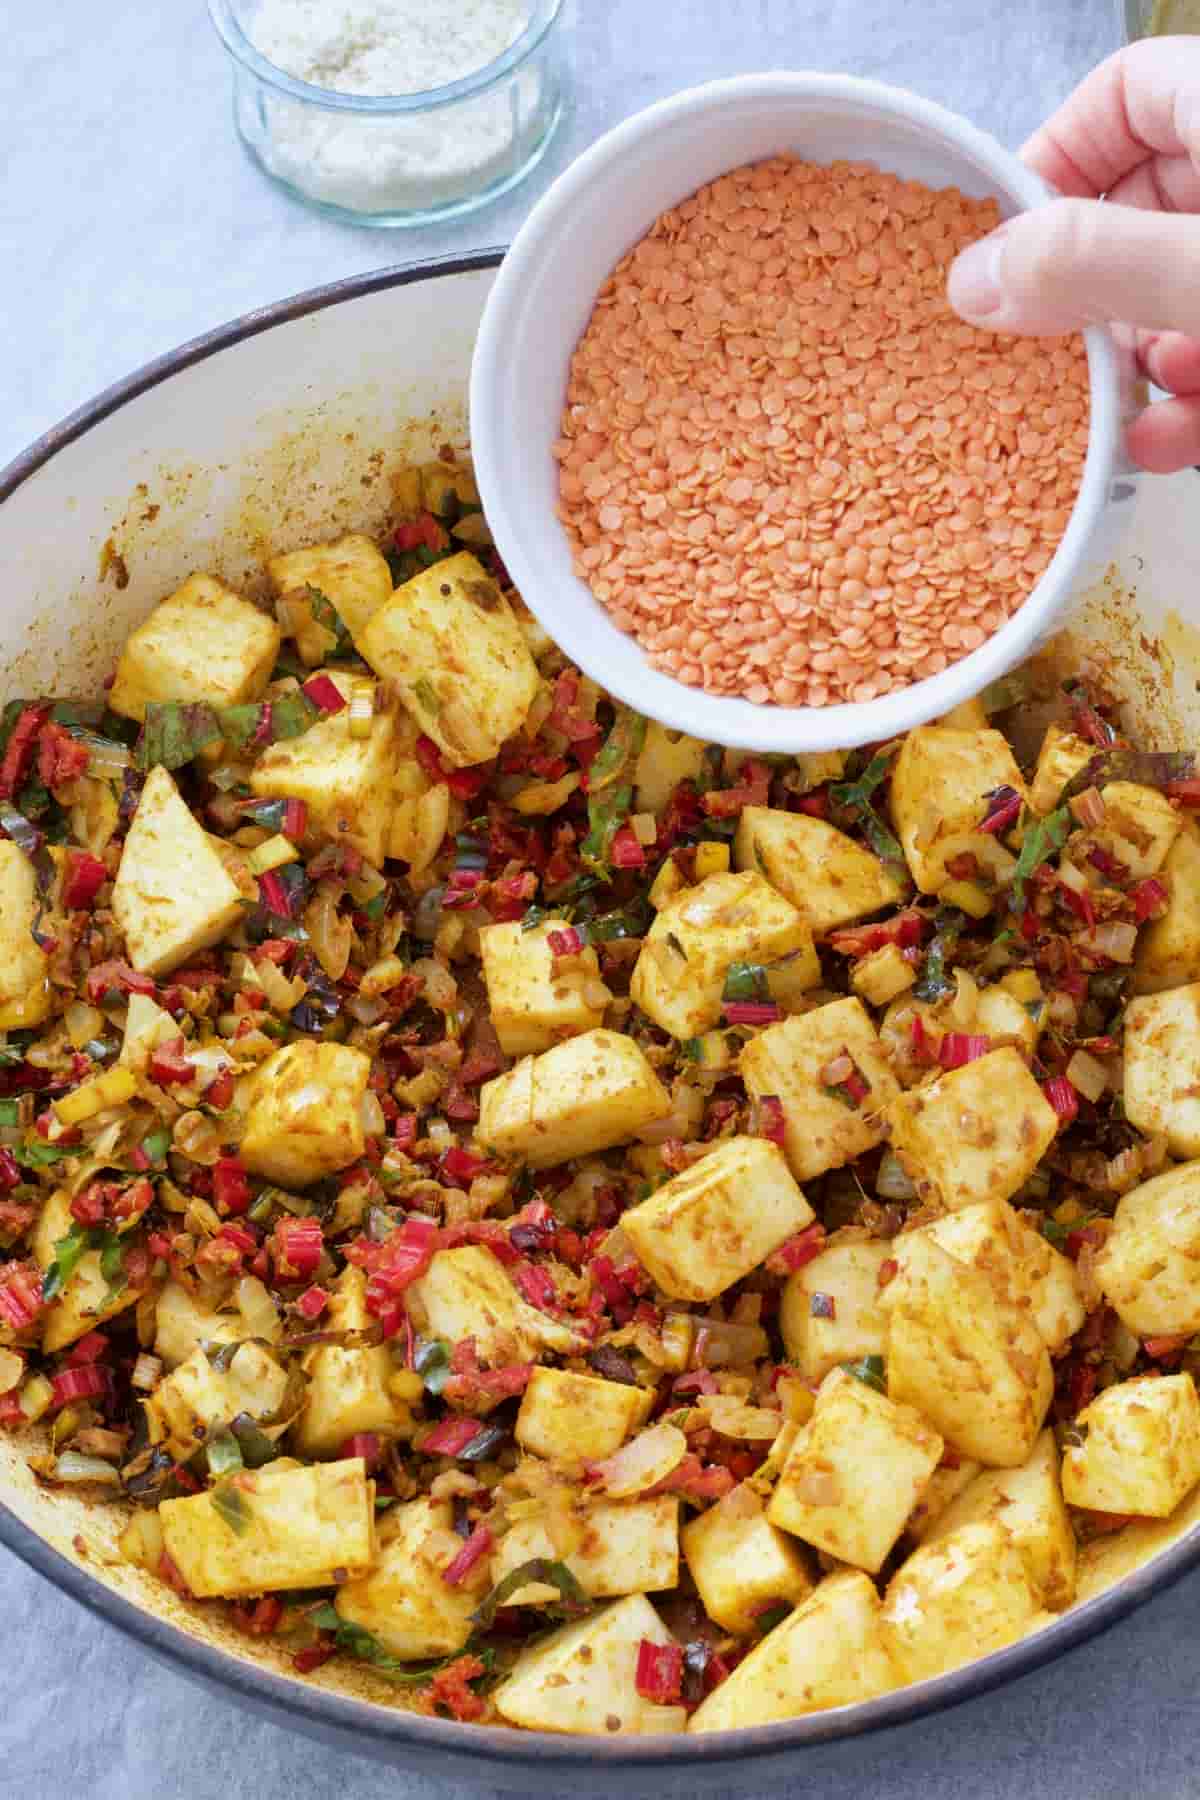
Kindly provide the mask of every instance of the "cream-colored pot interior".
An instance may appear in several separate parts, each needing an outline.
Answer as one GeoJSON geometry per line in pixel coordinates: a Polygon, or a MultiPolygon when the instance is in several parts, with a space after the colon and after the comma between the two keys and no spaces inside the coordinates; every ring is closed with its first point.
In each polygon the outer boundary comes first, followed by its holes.
{"type": "MultiPolygon", "coordinates": [[[[208,570],[253,593],[266,555],[351,529],[375,529],[384,514],[391,471],[448,443],[466,442],[465,398],[471,352],[492,269],[459,268],[315,299],[315,310],[301,303],[181,352],[93,409],[80,430],[69,422],[0,505],[2,699],[42,692],[95,694],[128,630],[191,571],[208,570]]],[[[1117,562],[1100,588],[1079,597],[1060,650],[1064,672],[1090,659],[1126,700],[1129,727],[1145,743],[1168,748],[1200,743],[1200,478],[1191,471],[1169,479],[1145,480],[1126,511],[1131,521],[1117,562]]],[[[212,1609],[187,1605],[116,1559],[118,1509],[40,1490],[25,1466],[21,1440],[0,1436],[0,1505],[89,1576],[228,1656],[291,1675],[287,1659],[233,1632],[212,1609]]],[[[1130,1527],[1083,1554],[1079,1606],[1104,1610],[1097,1597],[1191,1533],[1200,1557],[1200,1489],[1171,1521],[1130,1527]]],[[[403,1692],[340,1658],[307,1682],[391,1709],[404,1706],[403,1692]]],[[[673,1739],[663,1761],[693,1759],[697,1740],[673,1739]]],[[[1083,1634],[1064,1623],[1045,1628],[1068,1643],[1083,1634]]],[[[446,1727],[465,1751],[472,1728],[446,1727]]],[[[952,1676],[929,1686],[951,1699],[952,1676]]]]}

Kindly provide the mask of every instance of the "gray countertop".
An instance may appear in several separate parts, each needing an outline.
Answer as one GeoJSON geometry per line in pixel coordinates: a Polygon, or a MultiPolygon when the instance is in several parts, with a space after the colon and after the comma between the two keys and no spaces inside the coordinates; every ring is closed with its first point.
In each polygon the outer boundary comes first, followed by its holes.
{"type": "MultiPolygon", "coordinates": [[[[1115,9],[1104,0],[736,0],[576,0],[577,101],[572,125],[529,187],[457,228],[416,233],[356,231],[308,213],[275,192],[246,161],[232,134],[223,56],[199,0],[57,0],[5,10],[6,53],[0,64],[0,245],[3,249],[0,463],[66,412],[149,358],[236,314],[323,281],[395,262],[505,242],[542,186],[601,130],[655,98],[717,75],[781,66],[844,69],[911,86],[972,116],[1015,145],[1116,41],[1115,9]]],[[[450,1800],[487,1790],[431,1782],[336,1754],[244,1714],[161,1668],[0,1551],[0,1585],[9,1643],[0,1736],[0,1791],[34,1800],[75,1792],[92,1800],[232,1800],[322,1800],[352,1786],[359,1799],[450,1800]]],[[[793,1791],[825,1795],[851,1785],[862,1800],[1027,1800],[1178,1800],[1199,1794],[1200,1577],[1196,1575],[1056,1667],[934,1719],[858,1743],[815,1750],[796,1762],[793,1791]]]]}

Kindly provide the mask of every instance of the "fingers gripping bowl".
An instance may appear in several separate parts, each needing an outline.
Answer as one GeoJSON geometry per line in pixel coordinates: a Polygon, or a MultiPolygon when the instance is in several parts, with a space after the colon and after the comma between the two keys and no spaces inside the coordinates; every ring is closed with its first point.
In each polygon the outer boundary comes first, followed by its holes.
{"type": "MultiPolygon", "coordinates": [[[[8,690],[13,694],[87,693],[156,604],[199,568],[210,569],[233,589],[257,593],[264,557],[360,532],[378,538],[395,507],[392,476],[463,437],[462,383],[491,269],[462,266],[423,274],[377,277],[257,316],[151,370],[34,448],[7,478],[0,536],[12,565],[26,570],[7,629],[8,690]],[[428,348],[428,357],[396,383],[396,332],[428,348]],[[252,397],[265,390],[274,396],[269,416],[252,397]]],[[[616,1766],[687,1786],[723,1776],[726,1759],[783,1759],[803,1742],[898,1721],[1027,1668],[1112,1619],[1195,1558],[1190,1540],[1191,1500],[1160,1524],[1138,1524],[1085,1555],[1084,1605],[977,1665],[827,1713],[704,1739],[662,1738],[536,1736],[414,1714],[372,1668],[341,1655],[301,1680],[289,1645],[240,1634],[222,1603],[188,1604],[117,1555],[124,1509],[38,1486],[25,1456],[46,1454],[45,1440],[3,1435],[3,1539],[49,1576],[160,1653],[309,1728],[339,1734],[344,1742],[450,1773],[504,1766],[526,1780],[610,1782],[616,1766]]],[[[1101,596],[1086,615],[1095,659],[1129,704],[1129,726],[1141,742],[1186,743],[1190,721],[1161,665],[1146,663],[1101,596]]],[[[1174,568],[1185,586],[1196,573],[1174,488],[1147,522],[1138,552],[1167,555],[1160,594],[1169,597],[1174,568]]],[[[1187,641],[1168,616],[1168,601],[1146,591],[1138,629],[1173,645],[1183,693],[1187,641]]],[[[850,1618],[867,1595],[859,1582],[836,1587],[850,1618]]],[[[854,1081],[833,1046],[831,1085],[854,1081]]],[[[1077,642],[1066,666],[1076,671],[1088,652],[1077,642]]],[[[845,1545],[857,1558],[874,1558],[872,1547],[845,1545]]],[[[831,1317],[824,1306],[812,1317],[826,1331],[831,1317]]]]}
{"type": "MultiPolygon", "coordinates": [[[[788,154],[813,164],[870,164],[933,189],[957,188],[965,196],[996,196],[1002,217],[1044,200],[1044,186],[1017,158],[966,122],[925,100],[872,82],[816,74],[778,73],[719,82],[675,96],[626,121],[586,152],[537,204],[514,242],[487,309],[472,371],[472,434],[481,489],[501,551],[547,627],[589,674],[667,724],[751,749],[810,750],[880,741],[948,710],[1020,661],[1052,626],[1074,584],[1103,569],[1114,519],[1105,519],[1118,453],[1121,401],[1117,354],[1103,330],[1087,333],[1090,410],[1088,449],[1076,497],[1054,553],[1019,609],[988,634],[971,631],[962,640],[951,602],[947,637],[935,636],[918,671],[935,669],[946,647],[959,658],[942,671],[867,700],[882,665],[865,661],[846,701],[827,685],[819,704],[795,704],[806,692],[821,693],[831,647],[825,640],[780,683],[782,653],[824,623],[796,607],[813,576],[803,555],[787,563],[782,519],[769,510],[775,504],[809,503],[824,464],[782,461],[773,474],[767,449],[768,483],[781,482],[765,512],[743,508],[736,453],[724,465],[721,450],[739,451],[751,426],[741,413],[712,450],[716,509],[694,526],[697,507],[678,502],[681,526],[702,532],[715,514],[715,533],[702,539],[699,554],[741,528],[781,547],[767,553],[761,618],[733,636],[730,685],[715,685],[693,668],[686,685],[668,671],[675,638],[651,630],[651,655],[630,635],[619,602],[596,599],[560,521],[559,443],[571,362],[601,287],[656,220],[732,170],[788,154]],[[732,680],[738,661],[753,662],[756,650],[763,656],[762,681],[732,680]],[[788,704],[749,704],[738,692],[763,701],[768,677],[788,704]]],[[[894,605],[901,617],[915,609],[894,578],[926,580],[898,556],[873,575],[862,569],[868,591],[848,642],[894,605]]],[[[704,248],[724,273],[725,309],[750,291],[736,271],[739,257],[766,251],[763,243],[726,250],[719,228],[704,248]]],[[[689,278],[682,319],[675,321],[665,292],[661,320],[630,354],[643,372],[653,356],[654,330],[677,329],[686,345],[688,309],[700,308],[705,292],[689,278]]],[[[663,568],[673,553],[654,549],[645,556],[664,558],[638,580],[656,619],[665,617],[663,568]]],[[[651,455],[618,443],[619,478],[633,460],[634,488],[654,473],[651,455]]],[[[745,375],[734,397],[786,407],[787,390],[764,393],[745,375]]],[[[803,404],[768,417],[784,439],[805,423],[803,404]]],[[[836,483],[838,459],[853,470],[854,434],[827,450],[836,483]]],[[[918,444],[904,449],[898,477],[902,494],[923,454],[918,444]]],[[[832,314],[825,298],[793,318],[818,330],[832,314]]],[[[983,385],[968,389],[966,418],[974,420],[987,404],[983,385]]],[[[777,343],[765,332],[768,355],[777,360],[791,329],[785,322],[777,343]]],[[[1032,474],[1039,490],[1045,475],[1013,459],[1013,482],[1032,474]]],[[[867,519],[887,525],[886,508],[872,514],[878,491],[868,491],[867,519]]],[[[832,278],[837,262],[818,258],[812,268],[832,278]]],[[[1062,374],[1047,366],[1045,384],[1068,387],[1062,374]]],[[[758,596],[730,590],[728,608],[758,596]]],[[[703,352],[694,385],[706,389],[703,352]]],[[[848,409],[860,437],[854,387],[848,409]]],[[[1005,489],[1004,511],[1023,504],[1005,489]]],[[[808,402],[824,417],[827,395],[808,402]]],[[[728,581],[742,581],[745,571],[735,563],[728,581]]],[[[627,416],[636,447],[639,419],[627,416]]],[[[637,517],[637,492],[625,512],[637,517]]],[[[935,411],[931,394],[917,409],[935,411]]],[[[662,416],[649,420],[661,438],[662,416]]],[[[838,486],[840,508],[852,504],[838,486]]]]}

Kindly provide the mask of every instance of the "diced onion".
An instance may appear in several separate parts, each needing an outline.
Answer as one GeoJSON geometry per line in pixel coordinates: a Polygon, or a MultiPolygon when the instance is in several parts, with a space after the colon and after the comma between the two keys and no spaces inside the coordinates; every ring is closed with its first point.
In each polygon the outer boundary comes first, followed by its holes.
{"type": "Polygon", "coordinates": [[[303,998],[306,988],[302,977],[286,977],[281,969],[267,958],[255,967],[256,977],[262,991],[274,1009],[279,1012],[287,1012],[303,998]]]}
{"type": "Polygon", "coordinates": [[[205,1166],[213,1166],[220,1158],[223,1143],[228,1135],[225,1122],[214,1120],[195,1109],[181,1115],[173,1127],[173,1144],[175,1149],[190,1160],[205,1166]]]}
{"type": "Polygon", "coordinates": [[[351,739],[365,739],[370,737],[373,726],[376,697],[376,687],[374,681],[359,679],[352,684],[348,717],[348,728],[351,739]]]}
{"type": "Polygon", "coordinates": [[[256,1276],[245,1276],[238,1282],[236,1292],[237,1305],[248,1334],[275,1343],[282,1336],[283,1325],[270,1294],[264,1284],[256,1276]]]}
{"type": "Polygon", "coordinates": [[[120,1482],[119,1470],[110,1463],[99,1458],[68,1450],[59,1455],[53,1468],[52,1479],[67,1484],[98,1482],[116,1485],[120,1482]]]}
{"type": "Polygon", "coordinates": [[[107,1023],[102,1012],[95,1007],[79,1001],[74,1001],[67,1007],[64,1017],[68,1038],[75,1050],[82,1050],[86,1044],[103,1036],[107,1023]]]}
{"type": "Polygon", "coordinates": [[[361,1104],[361,1116],[364,1132],[369,1137],[382,1136],[386,1130],[386,1121],[378,1095],[369,1089],[363,1096],[361,1104]]]}
{"type": "Polygon", "coordinates": [[[646,846],[656,843],[658,832],[657,821],[654,814],[648,811],[631,815],[629,823],[639,844],[646,846]]]}
{"type": "Polygon", "coordinates": [[[734,1396],[716,1395],[701,1398],[699,1405],[707,1414],[714,1430],[724,1437],[753,1442],[773,1442],[783,1423],[782,1412],[766,1408],[751,1406],[734,1396]]]}
{"type": "Polygon", "coordinates": [[[360,983],[359,992],[363,997],[373,998],[386,993],[400,982],[408,971],[400,957],[392,954],[380,958],[367,969],[360,983]]]}
{"type": "Polygon", "coordinates": [[[769,1354],[769,1345],[765,1331],[759,1326],[742,1325],[719,1321],[700,1320],[697,1324],[696,1340],[692,1359],[695,1366],[709,1369],[751,1363],[769,1354]]]}
{"type": "Polygon", "coordinates": [[[438,1011],[449,1011],[454,1005],[458,996],[458,984],[442,963],[433,958],[421,958],[412,965],[412,974],[421,977],[424,985],[423,997],[431,1007],[438,1011]]]}
{"type": "Polygon", "coordinates": [[[893,1150],[886,1150],[881,1160],[875,1182],[875,1193],[885,1200],[910,1201],[916,1197],[915,1185],[893,1150]]]}
{"type": "Polygon", "coordinates": [[[346,1012],[360,1025],[369,1028],[375,1025],[387,1014],[387,1004],[382,1000],[356,995],[346,1002],[346,1012]]]}
{"type": "Polygon", "coordinates": [[[1099,1101],[1108,1087],[1108,1072],[1101,1062],[1084,1050],[1078,1049],[1072,1055],[1065,1072],[1072,1085],[1094,1103],[1099,1101]]]}
{"type": "Polygon", "coordinates": [[[1060,861],[1058,872],[1058,877],[1060,884],[1067,887],[1076,893],[1082,894],[1090,891],[1090,884],[1086,875],[1072,863],[1065,858],[1060,861]]]}
{"type": "Polygon", "coordinates": [[[162,1373],[163,1364],[160,1358],[143,1351],[138,1356],[131,1375],[131,1385],[135,1388],[148,1392],[154,1389],[162,1373]]]}
{"type": "Polygon", "coordinates": [[[611,1498],[621,1498],[642,1492],[669,1477],[687,1453],[687,1440],[683,1432],[669,1423],[662,1422],[640,1432],[609,1457],[595,1466],[596,1487],[611,1498]]]}
{"type": "Polygon", "coordinates": [[[1137,928],[1135,924],[1116,921],[1107,921],[1098,925],[1082,940],[1087,947],[1117,963],[1127,964],[1132,961],[1137,938],[1137,928]]]}
{"type": "Polygon", "coordinates": [[[16,1352],[6,1348],[0,1348],[0,1394],[11,1392],[20,1383],[25,1371],[24,1359],[16,1352]]]}
{"type": "Polygon", "coordinates": [[[341,918],[337,910],[343,891],[343,884],[329,877],[319,882],[315,895],[305,910],[304,921],[313,951],[330,981],[338,982],[344,976],[349,963],[353,939],[353,928],[350,920],[341,918]]]}

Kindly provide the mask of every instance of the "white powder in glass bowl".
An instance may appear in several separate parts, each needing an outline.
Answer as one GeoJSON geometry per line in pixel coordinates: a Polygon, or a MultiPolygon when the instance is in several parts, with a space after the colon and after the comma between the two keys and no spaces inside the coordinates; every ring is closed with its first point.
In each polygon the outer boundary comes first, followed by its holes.
{"type": "MultiPolygon", "coordinates": [[[[269,132],[263,155],[273,173],[318,200],[359,213],[426,210],[475,194],[515,167],[519,124],[537,109],[536,77],[517,72],[495,90],[422,113],[384,118],[334,111],[272,95],[264,102],[269,132]]],[[[529,23],[529,0],[263,0],[247,29],[254,46],[278,68],[313,85],[348,94],[382,97],[424,93],[473,74],[509,49],[529,23]]]]}

